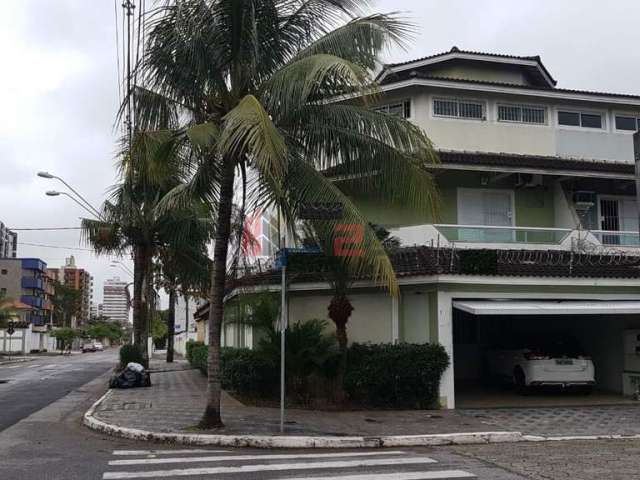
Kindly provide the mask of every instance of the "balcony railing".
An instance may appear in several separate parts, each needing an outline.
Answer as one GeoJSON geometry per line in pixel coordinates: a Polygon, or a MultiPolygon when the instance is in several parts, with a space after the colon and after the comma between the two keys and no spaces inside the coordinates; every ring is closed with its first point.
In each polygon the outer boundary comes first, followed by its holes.
{"type": "Polygon", "coordinates": [[[593,230],[589,232],[595,236],[601,244],[608,246],[636,247],[640,247],[640,234],[636,231],[613,231],[593,230]]]}
{"type": "Polygon", "coordinates": [[[469,225],[449,224],[429,224],[391,229],[391,234],[399,238],[404,246],[413,245],[450,246],[455,245],[460,248],[540,249],[551,250],[590,250],[598,248],[615,249],[630,249],[635,252],[640,245],[640,236],[638,232],[630,231],[579,230],[575,229],[534,227],[469,225]]]}
{"type": "Polygon", "coordinates": [[[495,243],[561,244],[571,233],[572,229],[527,227],[497,226],[467,225],[437,224],[433,226],[450,242],[495,243]]]}
{"type": "Polygon", "coordinates": [[[44,288],[44,284],[42,279],[33,277],[23,277],[21,281],[21,284],[22,288],[37,289],[41,290],[44,288]]]}

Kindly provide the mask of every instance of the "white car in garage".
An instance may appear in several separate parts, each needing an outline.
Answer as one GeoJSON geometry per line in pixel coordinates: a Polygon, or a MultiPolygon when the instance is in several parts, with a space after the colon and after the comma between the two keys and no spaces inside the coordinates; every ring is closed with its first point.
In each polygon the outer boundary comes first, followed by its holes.
{"type": "Polygon", "coordinates": [[[562,388],[577,388],[586,393],[590,392],[595,384],[595,368],[591,357],[579,348],[576,342],[570,339],[548,339],[541,341],[527,341],[526,346],[494,349],[487,352],[487,365],[491,376],[513,383],[519,390],[525,390],[529,387],[544,386],[554,386],[562,388]]]}

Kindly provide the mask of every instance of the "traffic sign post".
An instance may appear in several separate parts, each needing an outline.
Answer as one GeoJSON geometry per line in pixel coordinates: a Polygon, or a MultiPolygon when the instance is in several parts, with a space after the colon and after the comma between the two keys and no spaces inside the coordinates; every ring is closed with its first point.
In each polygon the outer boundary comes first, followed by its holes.
{"type": "Polygon", "coordinates": [[[11,353],[12,341],[11,337],[15,332],[15,322],[11,319],[8,323],[8,328],[7,326],[6,333],[10,336],[9,341],[8,356],[9,362],[11,359],[11,353]]]}

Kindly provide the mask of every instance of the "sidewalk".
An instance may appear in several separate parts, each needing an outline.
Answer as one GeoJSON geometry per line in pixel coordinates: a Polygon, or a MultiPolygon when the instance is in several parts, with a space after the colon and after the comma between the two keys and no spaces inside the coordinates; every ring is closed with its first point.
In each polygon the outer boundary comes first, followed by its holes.
{"type": "MultiPolygon", "coordinates": [[[[368,439],[386,438],[374,446],[403,444],[486,443],[490,441],[546,440],[570,437],[614,437],[640,434],[640,408],[635,406],[611,407],[539,408],[470,410],[436,410],[327,412],[296,409],[287,409],[284,436],[291,439],[304,437],[344,439],[358,437],[364,442],[368,439]]],[[[110,390],[90,415],[98,422],[110,426],[111,433],[117,433],[119,429],[158,433],[163,438],[184,443],[203,443],[202,437],[227,435],[245,438],[251,436],[282,438],[279,429],[279,409],[245,406],[227,394],[223,394],[222,411],[225,428],[213,431],[204,431],[195,429],[205,408],[206,378],[196,370],[189,369],[185,361],[178,361],[168,368],[166,363],[153,361],[150,369],[169,368],[173,370],[151,374],[153,387],[127,390],[110,390]],[[183,439],[190,436],[192,441],[183,439]]],[[[304,445],[318,446],[314,440],[304,445]]],[[[146,436],[138,433],[137,438],[146,436]]]]}

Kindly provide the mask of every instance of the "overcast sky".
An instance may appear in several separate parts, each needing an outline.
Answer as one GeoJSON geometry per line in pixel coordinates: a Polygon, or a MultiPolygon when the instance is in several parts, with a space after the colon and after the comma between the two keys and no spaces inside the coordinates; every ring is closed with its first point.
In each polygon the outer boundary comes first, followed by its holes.
{"type": "MultiPolygon", "coordinates": [[[[0,220],[11,227],[74,227],[84,212],[66,197],[44,197],[47,189],[64,189],[61,184],[36,177],[37,170],[47,170],[66,179],[96,205],[100,204],[108,187],[115,182],[114,157],[116,137],[113,126],[118,100],[116,62],[114,0],[0,0],[3,9],[0,18],[0,39],[4,66],[0,78],[0,220]]],[[[380,12],[401,11],[418,26],[419,32],[408,51],[392,51],[386,61],[395,62],[448,50],[454,45],[462,49],[522,55],[540,55],[560,87],[640,94],[640,63],[638,25],[640,2],[632,0],[379,0],[373,9],[380,12]]],[[[39,256],[51,266],[62,266],[65,257],[74,254],[78,265],[88,269],[96,279],[96,300],[102,300],[102,282],[115,274],[127,279],[127,273],[109,267],[110,258],[97,258],[87,251],[29,246],[24,243],[37,243],[62,247],[84,248],[76,231],[60,232],[19,232],[19,256],[39,256]]]]}

